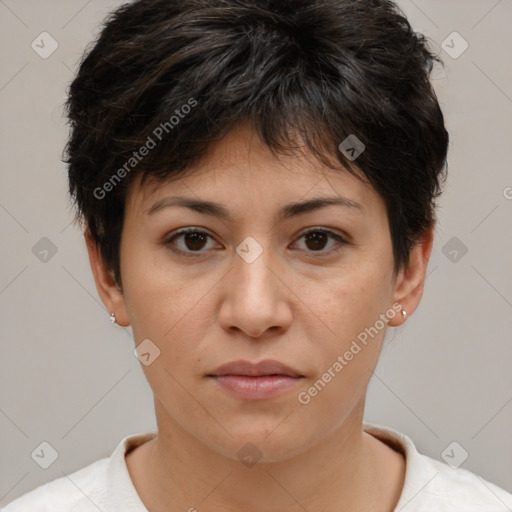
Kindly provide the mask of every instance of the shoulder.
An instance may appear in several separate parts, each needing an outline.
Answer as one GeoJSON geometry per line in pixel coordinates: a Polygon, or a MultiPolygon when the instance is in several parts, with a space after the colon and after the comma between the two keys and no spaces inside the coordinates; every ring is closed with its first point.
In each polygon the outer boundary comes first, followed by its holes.
{"type": "MultiPolygon", "coordinates": [[[[419,462],[425,469],[419,471],[417,475],[412,475],[417,489],[421,489],[420,484],[424,486],[424,496],[418,495],[418,502],[423,503],[426,508],[435,506],[438,510],[464,512],[510,512],[512,508],[512,494],[466,469],[460,468],[452,468],[447,464],[418,453],[419,462]],[[431,475],[427,480],[424,476],[427,472],[431,475]]],[[[403,512],[417,509],[405,507],[403,512]]]]}
{"type": "Polygon", "coordinates": [[[395,510],[402,512],[456,512],[510,512],[512,508],[512,494],[492,483],[469,471],[460,467],[454,468],[445,463],[418,452],[412,440],[406,435],[388,427],[364,422],[364,430],[368,433],[373,435],[396,450],[404,454],[406,462],[406,471],[403,489],[395,510]]]}
{"type": "Polygon", "coordinates": [[[84,501],[93,490],[95,494],[104,485],[106,470],[109,458],[102,458],[68,475],[55,479],[40,486],[12,501],[1,510],[1,512],[82,512],[99,509],[89,500],[89,507],[84,501]]]}
{"type": "Polygon", "coordinates": [[[146,510],[137,493],[129,474],[126,464],[125,455],[128,451],[154,437],[157,432],[140,432],[123,438],[110,456],[98,460],[74,472],[46,483],[10,502],[0,512],[92,512],[118,510],[140,512],[146,510]]]}

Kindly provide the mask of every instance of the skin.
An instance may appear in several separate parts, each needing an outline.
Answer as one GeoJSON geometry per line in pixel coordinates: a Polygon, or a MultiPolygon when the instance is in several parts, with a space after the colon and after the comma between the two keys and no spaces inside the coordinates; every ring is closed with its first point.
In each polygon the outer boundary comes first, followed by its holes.
{"type": "MultiPolygon", "coordinates": [[[[361,429],[367,387],[380,355],[385,333],[384,327],[306,406],[298,402],[298,393],[311,387],[364,330],[397,302],[411,315],[421,299],[433,235],[431,228],[411,251],[410,263],[394,276],[392,247],[385,205],[379,193],[341,168],[335,171],[323,166],[306,153],[275,157],[247,125],[241,125],[213,147],[188,176],[162,183],[135,181],[128,192],[120,252],[122,291],[104,264],[92,239],[85,233],[91,266],[101,300],[122,326],[131,325],[136,345],[148,337],[162,352],[149,366],[140,364],[153,391],[158,435],[126,455],[128,470],[141,499],[151,512],[187,510],[212,511],[314,511],[393,511],[403,488],[405,469],[404,456],[361,429]],[[229,395],[207,376],[221,364],[239,359],[258,361],[269,358],[279,360],[304,374],[295,387],[274,398],[248,402],[229,395]],[[182,196],[219,202],[233,214],[233,221],[175,206],[148,213],[152,205],[168,196],[182,196]],[[278,212],[285,204],[321,196],[343,196],[359,203],[361,208],[329,206],[286,219],[279,219],[278,212]],[[248,235],[254,238],[264,250],[256,260],[248,264],[235,250],[248,235]],[[212,236],[197,245],[183,237],[166,244],[172,234],[183,227],[196,227],[212,236]],[[316,245],[301,235],[313,228],[325,228],[347,238],[344,245],[329,237],[316,245]],[[247,467],[237,459],[237,452],[249,441],[263,454],[255,466],[247,467]],[[179,255],[170,248],[190,252],[199,247],[201,257],[179,255]]],[[[388,321],[394,328],[405,321],[400,313],[388,321]]]]}

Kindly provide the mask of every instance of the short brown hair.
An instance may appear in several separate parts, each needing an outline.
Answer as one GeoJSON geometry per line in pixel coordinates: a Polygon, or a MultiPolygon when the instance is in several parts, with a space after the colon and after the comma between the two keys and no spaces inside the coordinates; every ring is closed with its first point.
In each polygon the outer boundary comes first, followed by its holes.
{"type": "Polygon", "coordinates": [[[435,219],[434,209],[446,163],[448,135],[436,96],[429,80],[434,61],[441,60],[429,50],[425,36],[414,32],[404,15],[391,0],[139,0],[119,7],[107,18],[98,39],[82,60],[77,76],[70,85],[67,109],[71,130],[64,161],[69,165],[69,191],[77,207],[77,218],[83,222],[98,245],[105,261],[120,285],[119,254],[126,190],[137,174],[165,179],[183,174],[204,155],[207,149],[241,121],[249,121],[264,142],[275,152],[296,146],[293,134],[298,134],[308,149],[328,166],[333,158],[351,170],[351,160],[338,146],[353,135],[366,146],[356,161],[365,178],[386,201],[396,270],[408,261],[410,250],[435,219]],[[160,126],[162,138],[145,156],[129,162],[158,132],[160,126]]]}

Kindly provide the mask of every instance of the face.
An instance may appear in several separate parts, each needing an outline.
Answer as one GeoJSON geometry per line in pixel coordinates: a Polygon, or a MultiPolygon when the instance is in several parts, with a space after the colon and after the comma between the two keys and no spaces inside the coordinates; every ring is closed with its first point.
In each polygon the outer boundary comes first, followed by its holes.
{"type": "MultiPolygon", "coordinates": [[[[250,441],[263,453],[262,462],[284,460],[310,448],[363,412],[366,389],[381,350],[386,327],[402,323],[398,300],[410,314],[420,297],[423,267],[393,275],[393,252],[384,200],[371,188],[343,169],[333,171],[306,156],[274,156],[247,127],[240,126],[214,147],[192,174],[175,181],[134,183],[127,197],[121,245],[122,295],[112,287],[98,285],[103,300],[123,326],[131,324],[136,345],[144,341],[150,364],[141,366],[154,393],[159,430],[176,429],[223,455],[235,459],[240,448],[250,441]],[[219,366],[241,360],[252,363],[270,359],[286,365],[294,376],[240,377],[234,369],[221,378],[219,366]],[[216,203],[216,208],[176,205],[176,198],[216,203]],[[333,199],[332,204],[309,203],[310,208],[297,205],[316,199],[333,199]]],[[[282,368],[264,368],[260,373],[283,373],[282,368]]],[[[422,257],[410,260],[426,263],[424,251],[422,257]]]]}

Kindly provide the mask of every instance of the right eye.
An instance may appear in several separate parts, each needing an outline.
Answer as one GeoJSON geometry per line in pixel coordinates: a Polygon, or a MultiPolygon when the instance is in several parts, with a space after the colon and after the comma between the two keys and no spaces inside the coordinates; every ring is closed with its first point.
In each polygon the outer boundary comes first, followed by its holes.
{"type": "Polygon", "coordinates": [[[166,246],[170,246],[171,250],[181,255],[188,257],[195,257],[202,256],[206,251],[202,250],[207,244],[209,238],[213,240],[212,236],[206,232],[195,228],[185,228],[171,235],[164,243],[166,246]],[[181,243],[174,243],[178,241],[181,243]]]}

